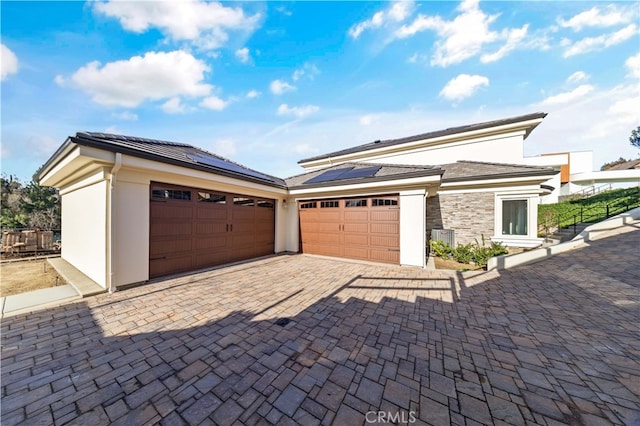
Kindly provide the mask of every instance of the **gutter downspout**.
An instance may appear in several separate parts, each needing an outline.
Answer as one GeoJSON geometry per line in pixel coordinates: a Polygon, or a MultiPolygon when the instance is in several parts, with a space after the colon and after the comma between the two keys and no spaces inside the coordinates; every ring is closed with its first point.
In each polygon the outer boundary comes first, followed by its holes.
{"type": "Polygon", "coordinates": [[[108,230],[107,237],[107,286],[109,293],[113,293],[116,291],[115,280],[115,270],[114,266],[115,250],[115,232],[113,224],[115,213],[114,200],[116,181],[116,176],[122,165],[122,153],[115,153],[115,163],[109,174],[109,203],[107,213],[107,226],[108,230]]]}

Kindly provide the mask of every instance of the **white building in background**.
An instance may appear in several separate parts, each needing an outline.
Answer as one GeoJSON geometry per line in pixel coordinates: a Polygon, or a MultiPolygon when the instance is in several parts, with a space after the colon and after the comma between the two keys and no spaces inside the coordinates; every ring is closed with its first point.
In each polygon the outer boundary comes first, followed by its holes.
{"type": "Polygon", "coordinates": [[[576,194],[583,195],[595,194],[604,190],[640,186],[640,160],[631,161],[614,167],[605,171],[594,171],[592,151],[579,151],[575,152],[566,152],[543,154],[536,156],[523,158],[522,164],[553,167],[561,172],[544,184],[554,189],[551,193],[541,197],[541,204],[557,203],[562,197],[576,194]]]}

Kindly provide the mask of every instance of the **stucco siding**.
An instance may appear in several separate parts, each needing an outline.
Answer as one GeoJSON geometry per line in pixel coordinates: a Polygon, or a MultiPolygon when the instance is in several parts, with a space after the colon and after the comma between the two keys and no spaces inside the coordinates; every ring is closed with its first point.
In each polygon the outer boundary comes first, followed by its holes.
{"type": "Polygon", "coordinates": [[[70,263],[101,286],[106,287],[106,234],[107,224],[106,220],[107,208],[107,182],[103,180],[80,188],[62,195],[62,258],[70,263]]]}
{"type": "Polygon", "coordinates": [[[430,238],[432,229],[451,229],[455,231],[456,244],[474,243],[476,239],[480,243],[483,234],[487,243],[494,234],[494,216],[495,204],[493,192],[474,192],[468,193],[440,194],[427,199],[426,208],[427,237],[430,238]]]}
{"type": "Polygon", "coordinates": [[[144,281],[149,278],[149,183],[130,182],[117,178],[115,186],[114,215],[114,274],[113,279],[116,286],[144,281]]]}

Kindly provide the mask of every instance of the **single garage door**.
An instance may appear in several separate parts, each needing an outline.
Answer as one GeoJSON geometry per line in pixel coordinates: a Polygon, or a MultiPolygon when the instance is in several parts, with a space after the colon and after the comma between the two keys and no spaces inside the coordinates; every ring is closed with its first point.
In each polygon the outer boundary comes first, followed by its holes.
{"type": "Polygon", "coordinates": [[[397,195],[340,199],[300,201],[299,208],[302,246],[303,252],[307,253],[399,264],[399,204],[397,195]]]}
{"type": "Polygon", "coordinates": [[[150,198],[150,278],[253,258],[274,253],[275,217],[275,205],[274,200],[257,197],[157,183],[152,183],[150,198]]]}

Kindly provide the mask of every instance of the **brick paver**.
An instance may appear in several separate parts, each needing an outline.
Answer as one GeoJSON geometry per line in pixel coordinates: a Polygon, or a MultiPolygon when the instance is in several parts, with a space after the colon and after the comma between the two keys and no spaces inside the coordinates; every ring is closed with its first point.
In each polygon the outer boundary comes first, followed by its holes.
{"type": "Polygon", "coordinates": [[[415,424],[640,424],[640,269],[637,256],[640,240],[638,223],[543,262],[500,272],[453,272],[345,262],[308,256],[280,256],[178,278],[162,280],[139,287],[2,320],[2,425],[23,424],[364,424],[372,420],[400,423],[415,419],[415,424]]]}

